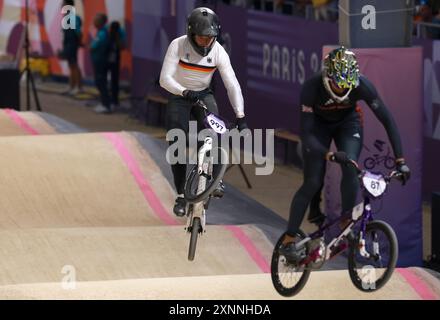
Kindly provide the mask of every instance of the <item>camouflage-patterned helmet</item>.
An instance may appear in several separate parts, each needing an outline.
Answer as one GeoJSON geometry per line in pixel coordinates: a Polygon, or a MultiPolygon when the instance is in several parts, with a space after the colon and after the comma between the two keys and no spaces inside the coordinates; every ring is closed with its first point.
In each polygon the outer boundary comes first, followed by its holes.
{"type": "Polygon", "coordinates": [[[359,77],[360,75],[358,63],[355,55],[353,51],[348,50],[344,47],[340,47],[332,51],[325,57],[324,62],[324,76],[330,80],[338,87],[342,89],[348,89],[350,90],[356,88],[359,84],[359,77]]]}

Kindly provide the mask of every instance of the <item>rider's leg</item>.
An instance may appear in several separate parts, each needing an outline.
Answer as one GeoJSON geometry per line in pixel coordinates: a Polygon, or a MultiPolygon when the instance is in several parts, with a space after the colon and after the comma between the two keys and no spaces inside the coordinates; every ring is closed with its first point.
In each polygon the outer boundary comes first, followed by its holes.
{"type": "MultiPolygon", "coordinates": [[[[202,99],[201,99],[205,104],[208,110],[209,111],[215,114],[218,114],[218,107],[215,99],[213,95],[209,89],[208,89],[202,99]]],[[[195,120],[197,121],[197,128],[198,132],[199,132],[204,129],[205,129],[205,125],[203,123],[205,117],[204,114],[203,110],[199,108],[193,107],[191,111],[191,117],[195,120]]],[[[203,141],[199,142],[199,147],[203,146],[203,141]]]]}
{"type": "MultiPolygon", "coordinates": [[[[335,142],[338,150],[346,152],[348,157],[353,160],[358,161],[363,145],[363,132],[362,128],[358,122],[354,121],[345,125],[338,129],[338,131],[335,137],[335,142]]],[[[359,186],[359,182],[356,169],[350,165],[341,165],[342,173],[341,187],[342,209],[342,214],[351,212],[356,203],[359,186]]],[[[349,223],[350,219],[345,220],[347,221],[343,221],[346,225],[349,223]]],[[[341,229],[345,226],[341,225],[341,229]]]]}
{"type": "MultiPolygon", "coordinates": [[[[322,213],[320,205],[322,198],[322,193],[324,186],[324,184],[322,184],[319,190],[315,194],[310,202],[308,220],[309,222],[317,225],[318,226],[322,225],[326,218],[326,216],[322,213]]],[[[322,173],[322,181],[324,181],[325,173],[325,168],[322,173]]],[[[306,156],[304,150],[304,149],[302,150],[303,154],[303,158],[304,160],[306,156]]]]}
{"type": "MultiPolygon", "coordinates": [[[[325,221],[326,216],[322,212],[320,204],[322,200],[322,193],[324,185],[325,184],[322,184],[319,190],[313,197],[310,204],[309,209],[308,221],[315,224],[319,226],[325,221]]],[[[323,174],[325,177],[325,170],[323,174]]]]}
{"type": "MultiPolygon", "coordinates": [[[[290,209],[290,213],[287,232],[283,240],[283,244],[279,250],[280,254],[285,256],[289,261],[297,261],[302,258],[300,252],[296,246],[296,236],[298,232],[306,211],[312,199],[320,190],[323,184],[323,180],[326,166],[325,158],[307,151],[303,145],[304,166],[303,171],[304,178],[302,185],[293,198],[290,209]]],[[[315,128],[315,135],[322,145],[330,149],[331,139],[331,135],[327,128],[323,126],[315,128]]]]}
{"type": "Polygon", "coordinates": [[[326,163],[324,159],[316,156],[307,155],[304,159],[304,182],[293,198],[290,209],[290,213],[288,225],[288,229],[282,243],[283,245],[279,248],[279,253],[284,256],[290,261],[296,262],[302,259],[300,252],[296,246],[297,240],[297,234],[307,209],[313,196],[319,191],[323,182],[322,179],[326,163]]]}
{"type": "MultiPolygon", "coordinates": [[[[181,130],[186,134],[188,133],[189,127],[191,104],[181,97],[174,96],[170,98],[167,108],[167,131],[175,129],[181,130]]],[[[178,195],[173,211],[176,215],[181,216],[185,215],[185,211],[186,203],[183,198],[186,175],[186,169],[187,165],[186,162],[180,162],[171,165],[176,191],[178,195]]],[[[170,146],[177,142],[177,137],[174,140],[169,142],[170,146]]],[[[174,156],[178,156],[176,148],[174,156]]],[[[185,147],[187,142],[185,141],[185,147]]]]}
{"type": "Polygon", "coordinates": [[[304,173],[304,182],[293,198],[290,209],[290,213],[288,225],[287,235],[292,237],[296,235],[304,218],[305,213],[310,202],[314,195],[319,191],[322,184],[322,173],[325,172],[325,167],[326,163],[324,159],[319,158],[315,156],[305,158],[304,173]]]}
{"type": "MultiPolygon", "coordinates": [[[[324,158],[309,151],[303,146],[304,165],[303,172],[303,183],[302,185],[293,198],[290,209],[290,213],[288,225],[287,235],[293,237],[297,234],[307,209],[312,199],[319,190],[323,184],[323,180],[326,166],[326,162],[324,158]]],[[[329,131],[323,125],[318,127],[317,127],[314,133],[319,142],[325,147],[329,149],[331,142],[331,136],[329,131]]],[[[289,238],[285,240],[288,242],[289,238]]]]}

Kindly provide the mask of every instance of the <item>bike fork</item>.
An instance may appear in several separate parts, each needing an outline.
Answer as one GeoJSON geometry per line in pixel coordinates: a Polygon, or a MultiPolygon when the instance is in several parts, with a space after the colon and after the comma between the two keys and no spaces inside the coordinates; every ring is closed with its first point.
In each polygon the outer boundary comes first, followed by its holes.
{"type": "MultiPolygon", "coordinates": [[[[366,238],[365,240],[366,232],[366,227],[367,223],[373,219],[372,215],[370,202],[368,198],[364,198],[364,204],[365,216],[362,221],[361,228],[359,235],[359,252],[363,257],[368,258],[371,256],[366,249],[366,238]]],[[[376,241],[373,244],[374,248],[373,249],[375,252],[378,245],[376,241]]]]}

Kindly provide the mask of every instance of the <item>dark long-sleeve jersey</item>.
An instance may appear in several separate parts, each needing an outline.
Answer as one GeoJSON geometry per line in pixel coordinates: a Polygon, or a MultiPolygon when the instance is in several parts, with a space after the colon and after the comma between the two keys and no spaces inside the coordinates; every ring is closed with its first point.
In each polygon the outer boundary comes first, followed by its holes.
{"type": "Polygon", "coordinates": [[[379,96],[373,84],[365,77],[361,75],[359,86],[351,91],[347,98],[341,102],[335,101],[326,90],[324,86],[321,73],[318,73],[304,83],[301,93],[300,101],[301,105],[301,114],[300,118],[301,126],[301,138],[305,147],[313,152],[324,156],[328,151],[314,136],[313,131],[314,125],[324,125],[327,123],[330,125],[342,122],[346,119],[351,118],[352,114],[356,112],[357,102],[363,100],[367,104],[384,127],[391,143],[396,158],[401,158],[403,154],[401,141],[397,126],[391,114],[379,96]]]}

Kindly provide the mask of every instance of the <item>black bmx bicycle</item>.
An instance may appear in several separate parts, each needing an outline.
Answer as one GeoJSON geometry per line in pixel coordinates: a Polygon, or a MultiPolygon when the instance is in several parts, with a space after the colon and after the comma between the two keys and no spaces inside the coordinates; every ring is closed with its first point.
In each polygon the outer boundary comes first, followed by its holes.
{"type": "Polygon", "coordinates": [[[355,287],[364,292],[371,292],[379,289],[385,285],[390,278],[395,268],[398,256],[398,241],[394,231],[390,225],[383,221],[374,219],[371,204],[371,199],[377,199],[383,196],[392,178],[399,178],[401,174],[394,170],[388,175],[361,170],[356,162],[351,161],[358,171],[358,175],[363,193],[364,201],[353,209],[350,215],[344,215],[339,218],[324,224],[317,232],[307,235],[300,230],[297,235],[298,240],[295,244],[301,258],[296,261],[291,261],[279,253],[285,234],[280,237],[274,249],[271,262],[271,274],[272,282],[276,290],[280,295],[288,297],[293,296],[300,292],[305,285],[312,270],[319,269],[328,261],[348,248],[348,270],[350,278],[355,287]],[[348,219],[349,223],[339,234],[329,242],[324,241],[324,234],[332,225],[348,219]]]}

